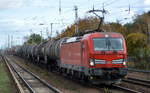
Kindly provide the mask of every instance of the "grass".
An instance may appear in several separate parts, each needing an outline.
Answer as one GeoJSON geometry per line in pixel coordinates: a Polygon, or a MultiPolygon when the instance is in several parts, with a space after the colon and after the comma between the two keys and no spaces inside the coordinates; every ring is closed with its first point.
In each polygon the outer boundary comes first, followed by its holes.
{"type": "Polygon", "coordinates": [[[103,88],[104,92],[105,93],[109,93],[109,89],[107,88],[103,88]]]}
{"type": "Polygon", "coordinates": [[[1,61],[0,62],[0,93],[14,93],[13,90],[12,83],[6,70],[5,64],[1,61]]]}

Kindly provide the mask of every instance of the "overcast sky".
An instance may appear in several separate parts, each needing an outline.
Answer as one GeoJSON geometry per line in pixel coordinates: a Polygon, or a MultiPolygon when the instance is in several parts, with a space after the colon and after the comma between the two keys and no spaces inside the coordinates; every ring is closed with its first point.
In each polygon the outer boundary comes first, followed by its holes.
{"type": "Polygon", "coordinates": [[[46,27],[49,31],[50,29],[50,23],[56,23],[54,24],[53,25],[53,37],[58,30],[59,32],[64,29],[71,24],[73,24],[75,16],[74,11],[75,4],[78,8],[78,15],[80,18],[84,18],[86,16],[90,16],[93,14],[88,14],[87,11],[93,8],[93,5],[95,9],[102,9],[102,5],[104,2],[104,7],[108,12],[105,16],[105,20],[106,22],[110,22],[118,20],[120,20],[121,23],[132,22],[132,20],[137,14],[141,14],[150,10],[150,0],[61,0],[61,5],[59,4],[60,0],[0,0],[0,38],[1,36],[0,43],[0,47],[6,47],[8,44],[8,36],[12,37],[13,39],[13,44],[20,44],[24,41],[23,37],[28,36],[32,33],[36,33],[40,34],[41,30],[43,31],[43,35],[46,39],[46,27]],[[61,12],[59,11],[60,7],[58,6],[61,6],[61,12]],[[130,5],[130,13],[128,10],[130,5]],[[44,25],[38,25],[42,23],[44,25]],[[128,18],[127,19],[127,20],[124,19],[128,18]]]}

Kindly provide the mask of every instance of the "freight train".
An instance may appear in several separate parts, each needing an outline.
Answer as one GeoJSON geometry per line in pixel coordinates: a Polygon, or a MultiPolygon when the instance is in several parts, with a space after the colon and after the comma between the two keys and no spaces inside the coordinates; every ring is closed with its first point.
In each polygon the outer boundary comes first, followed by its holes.
{"type": "Polygon", "coordinates": [[[126,67],[127,59],[127,52],[126,47],[125,40],[121,34],[113,32],[95,32],[91,33],[85,34],[83,36],[71,37],[66,37],[61,39],[55,40],[49,40],[38,45],[24,45],[19,48],[17,48],[16,53],[16,54],[20,56],[28,59],[37,64],[44,65],[51,71],[56,71],[66,75],[69,77],[73,77],[78,78],[78,79],[92,82],[94,84],[104,83],[105,84],[111,84],[120,82],[122,78],[124,78],[127,74],[127,65],[126,67]]]}

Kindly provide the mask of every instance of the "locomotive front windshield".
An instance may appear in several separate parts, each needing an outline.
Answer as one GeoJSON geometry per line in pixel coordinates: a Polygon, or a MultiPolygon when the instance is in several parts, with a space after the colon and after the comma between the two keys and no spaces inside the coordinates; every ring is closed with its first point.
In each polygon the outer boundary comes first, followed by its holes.
{"type": "Polygon", "coordinates": [[[120,38],[93,38],[94,50],[97,51],[106,51],[111,50],[109,51],[113,50],[115,51],[119,50],[123,50],[123,48],[122,39],[120,38]]]}

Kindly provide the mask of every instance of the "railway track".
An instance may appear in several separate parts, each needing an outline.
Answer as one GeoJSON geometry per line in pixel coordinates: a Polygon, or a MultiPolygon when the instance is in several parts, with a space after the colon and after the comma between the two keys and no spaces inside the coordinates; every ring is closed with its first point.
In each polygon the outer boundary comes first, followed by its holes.
{"type": "Polygon", "coordinates": [[[128,68],[128,71],[136,72],[149,73],[150,73],[150,70],[142,70],[130,68],[128,68]]]}
{"type": "MultiPolygon", "coordinates": [[[[112,93],[116,93],[113,91],[115,89],[115,90],[120,91],[124,93],[143,93],[133,89],[131,89],[127,87],[114,84],[111,86],[113,88],[111,89],[109,86],[108,89],[112,90],[112,92],[112,93]]],[[[54,93],[58,93],[60,92],[56,92],[54,93]]],[[[48,92],[47,92],[45,93],[50,93],[48,92]]],[[[12,61],[14,61],[13,59],[12,61]]],[[[10,60],[10,59],[9,58],[9,60],[10,60]]]]}
{"type": "Polygon", "coordinates": [[[128,93],[143,93],[129,88],[118,85],[114,84],[113,83],[112,87],[120,90],[125,91],[128,93]]]}
{"type": "Polygon", "coordinates": [[[21,84],[24,90],[24,93],[63,93],[61,92],[56,88],[49,84],[43,80],[41,79],[36,75],[24,68],[19,65],[10,59],[9,59],[5,57],[4,58],[4,59],[6,63],[13,72],[14,73],[15,73],[16,78],[17,76],[18,81],[22,81],[20,82],[24,84],[21,84]]]}
{"type": "Polygon", "coordinates": [[[127,79],[123,79],[124,82],[127,82],[135,84],[144,86],[150,88],[150,81],[148,80],[139,79],[135,78],[128,77],[127,79]]]}

